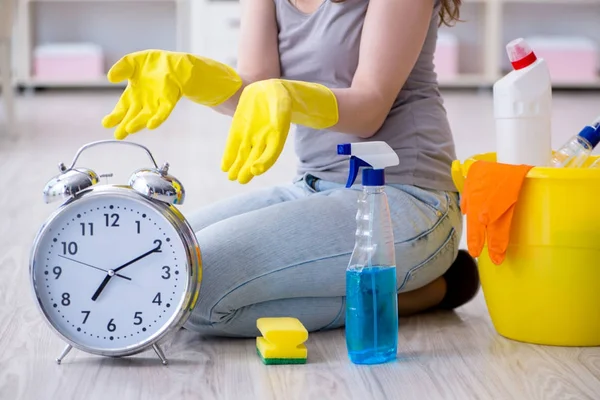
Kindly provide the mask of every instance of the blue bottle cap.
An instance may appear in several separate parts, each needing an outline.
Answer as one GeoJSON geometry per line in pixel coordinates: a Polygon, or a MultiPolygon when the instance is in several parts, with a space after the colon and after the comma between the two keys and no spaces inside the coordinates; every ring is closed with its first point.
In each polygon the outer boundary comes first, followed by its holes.
{"type": "Polygon", "coordinates": [[[591,126],[587,126],[577,135],[587,140],[592,146],[592,148],[596,147],[600,141],[600,127],[596,128],[595,128],[591,126]]]}
{"type": "Polygon", "coordinates": [[[382,169],[377,169],[367,168],[363,170],[362,177],[362,182],[363,186],[385,186],[385,171],[382,169]]]}
{"type": "Polygon", "coordinates": [[[338,144],[337,149],[338,156],[339,155],[351,155],[351,144],[349,143],[345,143],[347,144],[338,144]]]}

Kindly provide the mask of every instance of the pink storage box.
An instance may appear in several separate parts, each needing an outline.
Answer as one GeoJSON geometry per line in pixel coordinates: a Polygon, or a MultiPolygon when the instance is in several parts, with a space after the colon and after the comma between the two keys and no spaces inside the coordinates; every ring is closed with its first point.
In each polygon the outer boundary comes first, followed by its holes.
{"type": "Polygon", "coordinates": [[[104,58],[102,48],[96,45],[85,43],[65,43],[63,44],[50,44],[37,47],[34,52],[34,75],[38,78],[50,80],[73,81],[91,79],[100,79],[104,74],[104,58]]]}
{"type": "Polygon", "coordinates": [[[584,37],[556,36],[534,36],[526,39],[538,57],[543,59],[547,62],[551,76],[552,82],[569,83],[581,83],[595,81],[598,79],[598,45],[593,41],[584,37]]]}
{"type": "Polygon", "coordinates": [[[459,43],[457,38],[453,35],[440,32],[438,35],[437,44],[434,56],[435,69],[439,80],[450,80],[456,78],[459,74],[459,43]]]}

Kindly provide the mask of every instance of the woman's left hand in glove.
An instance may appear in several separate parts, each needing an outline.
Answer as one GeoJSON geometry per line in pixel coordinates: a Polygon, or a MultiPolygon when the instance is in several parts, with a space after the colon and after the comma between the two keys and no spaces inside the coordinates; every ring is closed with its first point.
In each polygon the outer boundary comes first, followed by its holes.
{"type": "Polygon", "coordinates": [[[253,83],[247,86],[243,91],[233,118],[222,162],[222,170],[228,173],[229,180],[237,180],[243,184],[248,183],[253,177],[264,173],[273,166],[283,149],[292,123],[318,129],[326,129],[336,124],[339,117],[336,97],[331,90],[320,84],[278,79],[272,79],[253,83]]]}

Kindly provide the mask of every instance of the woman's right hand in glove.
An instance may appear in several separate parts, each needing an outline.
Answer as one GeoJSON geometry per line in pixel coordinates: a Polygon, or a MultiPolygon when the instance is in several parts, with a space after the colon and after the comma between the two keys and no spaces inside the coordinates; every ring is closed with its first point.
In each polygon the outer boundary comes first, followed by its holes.
{"type": "Polygon", "coordinates": [[[103,126],[107,128],[117,127],[114,133],[115,138],[121,140],[127,136],[145,128],[154,129],[161,125],[169,116],[181,97],[186,97],[197,103],[212,107],[219,105],[235,94],[242,87],[242,79],[231,67],[210,59],[185,53],[156,50],[146,50],[126,55],[112,66],[107,75],[109,81],[115,84],[128,79],[128,84],[113,111],[102,119],[103,126]]]}

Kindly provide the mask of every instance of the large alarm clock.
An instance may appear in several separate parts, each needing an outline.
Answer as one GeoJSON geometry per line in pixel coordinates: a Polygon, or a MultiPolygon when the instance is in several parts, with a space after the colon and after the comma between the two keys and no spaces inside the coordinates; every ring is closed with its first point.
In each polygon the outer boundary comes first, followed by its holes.
{"type": "Polygon", "coordinates": [[[168,173],[168,163],[158,167],[150,151],[139,143],[106,140],[87,144],[79,149],[70,167],[59,164],[60,173],[49,181],[43,192],[45,203],[62,199],[62,204],[44,223],[34,241],[30,263],[31,284],[41,313],[52,329],[68,344],[56,360],[59,364],[73,347],[92,354],[116,357],[127,356],[153,349],[164,365],[168,362],[160,346],[162,340],[182,326],[189,316],[198,296],[202,271],[200,250],[193,231],[184,217],[175,206],[183,203],[185,194],[182,184],[168,173]],[[139,169],[133,173],[127,185],[100,184],[98,175],[88,168],[75,168],[79,154],[90,147],[108,144],[125,144],[144,149],[153,163],[152,167],[139,169]]]}

